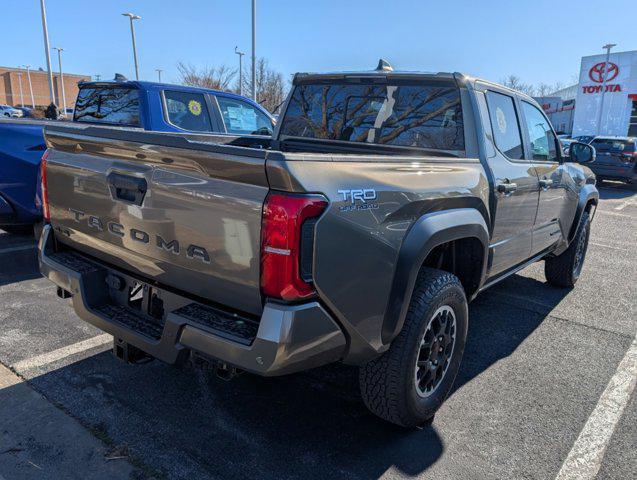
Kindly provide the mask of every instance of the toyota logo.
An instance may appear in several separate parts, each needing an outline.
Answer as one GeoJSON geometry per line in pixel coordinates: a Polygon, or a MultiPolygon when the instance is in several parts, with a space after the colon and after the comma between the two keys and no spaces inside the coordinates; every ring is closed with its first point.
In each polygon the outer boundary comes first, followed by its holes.
{"type": "MultiPolygon", "coordinates": [[[[589,77],[593,82],[600,83],[604,83],[604,73],[606,62],[600,62],[595,65],[590,69],[589,73],[589,77]]],[[[610,81],[616,78],[619,72],[619,69],[617,65],[611,62],[608,62],[608,71],[606,81],[610,81]]]]}

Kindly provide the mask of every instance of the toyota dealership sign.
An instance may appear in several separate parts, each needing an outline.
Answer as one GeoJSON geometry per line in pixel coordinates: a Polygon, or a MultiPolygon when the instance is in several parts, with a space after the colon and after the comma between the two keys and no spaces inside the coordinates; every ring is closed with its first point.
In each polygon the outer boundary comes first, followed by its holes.
{"type": "Polygon", "coordinates": [[[637,101],[637,51],[610,54],[609,64],[605,62],[606,54],[582,57],[573,129],[573,136],[594,134],[626,136],[628,132],[633,101],[637,101]],[[597,124],[601,102],[604,95],[603,109],[599,131],[597,124]]]}

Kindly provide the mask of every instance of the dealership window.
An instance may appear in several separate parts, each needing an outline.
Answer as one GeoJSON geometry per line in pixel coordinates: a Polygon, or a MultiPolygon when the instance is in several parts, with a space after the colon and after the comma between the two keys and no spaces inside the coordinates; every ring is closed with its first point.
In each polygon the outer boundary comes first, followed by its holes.
{"type": "Polygon", "coordinates": [[[139,94],[138,90],[124,87],[91,87],[81,88],[78,94],[74,114],[74,121],[81,122],[101,123],[118,125],[135,126],[140,126],[140,117],[139,94]]]}
{"type": "Polygon", "coordinates": [[[500,151],[510,159],[524,159],[520,129],[513,98],[509,96],[494,92],[489,91],[486,95],[492,128],[496,145],[500,151]]]}
{"type": "Polygon", "coordinates": [[[522,102],[522,108],[527,127],[529,138],[532,158],[533,160],[554,161],[558,161],[557,145],[556,138],[547,119],[538,108],[526,102],[522,102]]]}
{"type": "Polygon", "coordinates": [[[628,135],[631,136],[637,136],[637,100],[633,100],[632,103],[632,107],[628,135]]]}
{"type": "Polygon", "coordinates": [[[187,92],[170,91],[166,90],[164,93],[166,113],[168,119],[171,124],[185,130],[200,132],[212,132],[212,127],[209,113],[203,94],[187,92]]]}

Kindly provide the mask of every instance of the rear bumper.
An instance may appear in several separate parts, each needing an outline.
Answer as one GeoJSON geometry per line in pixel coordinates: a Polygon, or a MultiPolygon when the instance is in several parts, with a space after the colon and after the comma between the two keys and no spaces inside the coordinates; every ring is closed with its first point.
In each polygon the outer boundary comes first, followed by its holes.
{"type": "Polygon", "coordinates": [[[50,225],[45,225],[40,239],[39,258],[41,272],[60,288],[72,294],[72,304],[79,317],[113,336],[118,340],[128,343],[167,363],[175,363],[192,350],[256,374],[267,376],[281,375],[316,367],[342,359],[347,341],[340,328],[318,302],[296,305],[266,303],[260,320],[248,319],[190,299],[159,287],[147,286],[163,301],[166,309],[160,320],[140,311],[120,306],[113,298],[118,296],[106,279],[116,277],[123,283],[122,290],[138,281],[122,272],[73,252],[56,253],[54,249],[54,234],[50,225]]]}
{"type": "Polygon", "coordinates": [[[592,164],[591,169],[596,176],[612,180],[628,181],[637,182],[637,172],[632,164],[625,166],[604,165],[602,164],[596,165],[592,164]]]}

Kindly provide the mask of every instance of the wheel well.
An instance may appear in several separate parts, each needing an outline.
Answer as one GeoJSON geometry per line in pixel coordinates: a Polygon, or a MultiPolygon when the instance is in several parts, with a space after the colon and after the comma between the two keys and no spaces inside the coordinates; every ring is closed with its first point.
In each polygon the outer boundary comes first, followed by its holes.
{"type": "Polygon", "coordinates": [[[467,297],[471,297],[479,287],[483,268],[484,256],[484,246],[478,238],[474,237],[468,237],[441,244],[435,247],[428,255],[423,262],[422,267],[429,267],[450,272],[457,276],[461,282],[465,290],[467,297]]]}
{"type": "Polygon", "coordinates": [[[585,212],[590,213],[594,205],[596,206],[598,203],[599,202],[595,199],[590,199],[587,203],[584,210],[585,212]]]}

